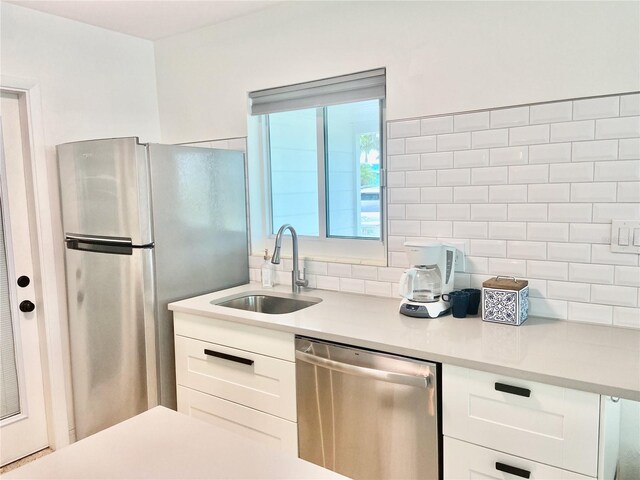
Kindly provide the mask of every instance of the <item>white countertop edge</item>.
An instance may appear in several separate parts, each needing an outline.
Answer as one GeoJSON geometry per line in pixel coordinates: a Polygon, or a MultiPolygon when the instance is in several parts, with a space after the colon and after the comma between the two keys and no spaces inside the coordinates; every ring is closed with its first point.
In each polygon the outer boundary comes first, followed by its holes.
{"type": "MultiPolygon", "coordinates": [[[[244,293],[271,293],[282,296],[292,296],[289,286],[279,286],[269,289],[263,289],[259,283],[248,284],[171,303],[168,308],[173,311],[225,320],[349,345],[446,364],[487,371],[493,373],[521,378],[527,380],[633,400],[640,401],[640,376],[637,382],[639,388],[630,388],[615,382],[597,381],[590,381],[585,378],[577,378],[557,372],[538,370],[530,366],[524,367],[506,362],[499,363],[475,358],[446,354],[432,350],[421,350],[381,341],[373,341],[363,337],[339,334],[321,329],[305,327],[304,323],[311,312],[307,309],[287,314],[271,315],[222,307],[209,303],[244,293]]],[[[594,328],[596,338],[599,332],[622,331],[638,339],[637,345],[640,353],[640,331],[609,326],[535,317],[531,317],[521,326],[499,325],[499,328],[514,329],[522,329],[540,323],[549,323],[556,326],[559,331],[565,328],[594,328]]],[[[299,296],[322,298],[322,302],[310,308],[315,308],[327,302],[356,300],[360,302],[388,304],[394,305],[399,304],[399,300],[382,297],[314,289],[305,291],[299,296]]],[[[437,319],[421,319],[420,322],[439,321],[461,322],[451,317],[441,317],[437,319]]],[[[470,317],[461,321],[480,322],[488,325],[478,317],[470,317]]],[[[395,311],[398,316],[408,320],[395,311]]]]}

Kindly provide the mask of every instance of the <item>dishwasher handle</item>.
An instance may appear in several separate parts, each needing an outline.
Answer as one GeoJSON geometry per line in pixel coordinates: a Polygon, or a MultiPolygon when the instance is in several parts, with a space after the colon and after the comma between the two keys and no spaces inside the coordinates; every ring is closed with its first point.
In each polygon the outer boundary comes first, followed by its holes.
{"type": "Polygon", "coordinates": [[[406,385],[423,388],[428,388],[432,386],[433,382],[432,374],[425,376],[419,375],[415,375],[393,372],[358,366],[320,357],[298,350],[296,350],[295,355],[297,360],[303,361],[318,366],[340,372],[358,376],[365,377],[387,382],[406,385]]]}

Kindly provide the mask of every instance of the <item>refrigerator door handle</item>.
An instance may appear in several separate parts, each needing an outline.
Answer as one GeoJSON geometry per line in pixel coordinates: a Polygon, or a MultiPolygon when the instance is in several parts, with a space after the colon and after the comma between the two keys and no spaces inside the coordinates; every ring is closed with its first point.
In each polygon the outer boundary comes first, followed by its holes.
{"type": "Polygon", "coordinates": [[[126,255],[131,255],[134,248],[153,248],[154,244],[152,243],[144,245],[133,245],[131,238],[118,237],[95,236],[78,234],[65,234],[65,242],[68,249],[104,253],[126,255]]]}
{"type": "Polygon", "coordinates": [[[65,236],[65,241],[68,245],[70,242],[87,243],[108,245],[119,246],[127,246],[131,247],[133,246],[131,238],[119,237],[96,236],[77,234],[73,234],[67,233],[65,236]]]}

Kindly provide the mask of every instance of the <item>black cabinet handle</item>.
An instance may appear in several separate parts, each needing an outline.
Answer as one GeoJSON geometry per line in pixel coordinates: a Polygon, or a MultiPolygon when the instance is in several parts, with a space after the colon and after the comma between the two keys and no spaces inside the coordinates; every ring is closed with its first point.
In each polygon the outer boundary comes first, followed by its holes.
{"type": "Polygon", "coordinates": [[[35,307],[34,303],[28,300],[23,300],[19,305],[19,307],[20,311],[25,312],[32,312],[35,308],[35,307]]]}
{"type": "Polygon", "coordinates": [[[495,390],[515,395],[526,397],[530,397],[531,393],[530,389],[523,388],[497,382],[495,384],[495,390]]]}
{"type": "Polygon", "coordinates": [[[530,471],[515,467],[500,462],[496,462],[495,465],[496,470],[497,470],[527,479],[531,478],[530,477],[530,471]]]}
{"type": "Polygon", "coordinates": [[[204,349],[204,354],[206,355],[215,357],[247,365],[254,365],[254,360],[244,358],[228,354],[207,349],[204,349]]]}

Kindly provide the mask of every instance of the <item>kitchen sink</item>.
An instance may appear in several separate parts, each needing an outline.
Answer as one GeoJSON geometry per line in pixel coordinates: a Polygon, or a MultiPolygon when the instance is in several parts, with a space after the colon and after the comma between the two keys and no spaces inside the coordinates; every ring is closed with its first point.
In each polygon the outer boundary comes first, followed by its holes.
{"type": "Polygon", "coordinates": [[[225,307],[248,311],[269,314],[283,314],[290,313],[304,309],[314,305],[322,301],[321,299],[312,297],[293,296],[279,296],[261,293],[257,294],[249,294],[245,293],[234,297],[216,300],[209,303],[225,307]]]}

